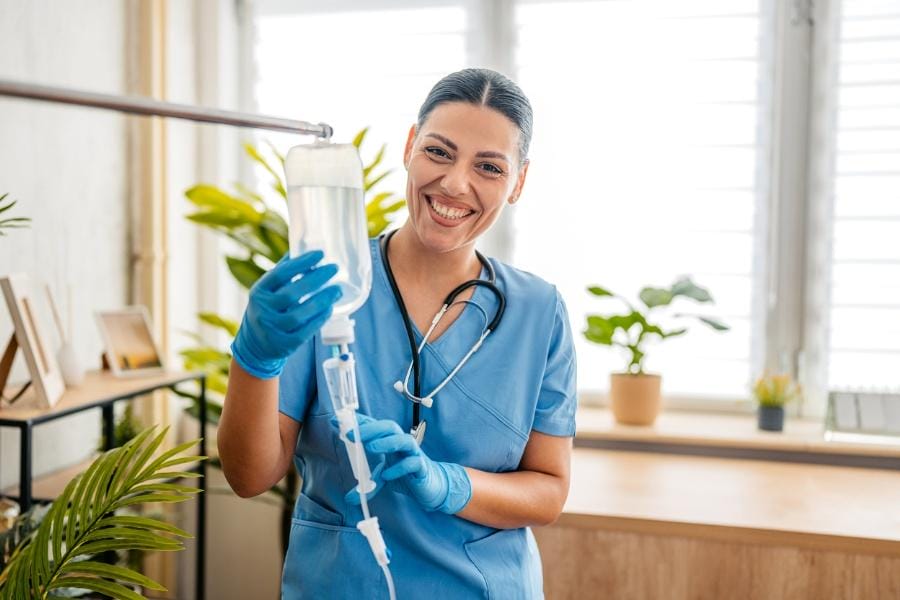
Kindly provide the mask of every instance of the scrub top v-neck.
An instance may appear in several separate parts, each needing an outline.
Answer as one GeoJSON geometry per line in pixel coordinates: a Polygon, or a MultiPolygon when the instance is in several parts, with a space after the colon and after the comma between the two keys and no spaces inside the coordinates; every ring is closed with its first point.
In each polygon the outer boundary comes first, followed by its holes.
{"type": "MultiPolygon", "coordinates": [[[[516,471],[531,431],[567,437],[575,432],[575,357],[572,336],[564,303],[555,287],[537,277],[492,259],[498,285],[508,300],[502,324],[435,398],[433,408],[421,410],[429,425],[422,447],[428,457],[490,472],[516,471]]],[[[330,423],[333,410],[320,364],[332,353],[316,336],[291,355],[279,380],[279,411],[302,424],[293,459],[303,482],[295,507],[282,582],[282,598],[388,598],[383,576],[356,524],[362,517],[359,507],[344,502],[344,494],[356,485],[345,452],[330,423]]],[[[369,501],[372,514],[378,517],[388,549],[398,598],[541,598],[541,564],[534,539],[529,528],[499,530],[439,512],[425,512],[410,498],[388,486],[369,501]]],[[[412,417],[411,403],[392,386],[403,377],[411,359],[405,327],[389,285],[377,240],[370,241],[374,280],[368,301],[353,316],[356,341],[350,346],[356,360],[360,412],[377,419],[392,419],[408,432],[412,417]]],[[[484,319],[479,310],[467,304],[449,328],[422,352],[422,390],[431,389],[442,381],[483,331],[484,319]]],[[[472,298],[490,316],[496,307],[493,295],[476,290],[472,298]]],[[[413,329],[419,342],[423,332],[413,329]]]]}

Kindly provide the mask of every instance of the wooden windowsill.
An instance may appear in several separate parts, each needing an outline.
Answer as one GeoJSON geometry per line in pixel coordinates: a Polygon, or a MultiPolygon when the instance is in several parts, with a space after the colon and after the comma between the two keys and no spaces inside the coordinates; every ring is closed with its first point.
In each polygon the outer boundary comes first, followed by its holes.
{"type": "Polygon", "coordinates": [[[821,549],[900,556],[900,520],[896,508],[900,503],[900,478],[895,471],[821,465],[777,463],[764,461],[577,448],[573,454],[570,492],[558,526],[627,531],[666,536],[681,536],[760,544],[788,545],[821,549]]]}
{"type": "Polygon", "coordinates": [[[819,420],[786,419],[784,432],[777,433],[757,430],[755,415],[742,414],[738,415],[665,410],[659,416],[653,426],[644,427],[621,425],[616,423],[610,410],[602,407],[580,406],[577,415],[576,445],[597,447],[616,447],[635,450],[679,446],[705,450],[703,454],[714,455],[724,450],[758,451],[796,455],[808,455],[813,458],[846,456],[850,458],[883,457],[887,459],[900,459],[900,437],[897,444],[829,441],[825,439],[823,423],[819,420]]]}

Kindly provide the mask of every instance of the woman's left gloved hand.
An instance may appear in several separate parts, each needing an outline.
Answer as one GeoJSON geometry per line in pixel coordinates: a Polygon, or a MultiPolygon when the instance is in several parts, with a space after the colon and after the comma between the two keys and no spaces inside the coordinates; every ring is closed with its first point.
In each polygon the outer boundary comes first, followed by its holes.
{"type": "MultiPolygon", "coordinates": [[[[396,482],[396,489],[414,499],[427,511],[439,511],[449,514],[454,514],[462,510],[470,500],[472,492],[471,482],[464,468],[460,464],[433,461],[425,454],[412,436],[402,430],[397,423],[389,419],[377,420],[362,414],[358,414],[360,437],[368,454],[384,456],[385,465],[379,477],[386,483],[396,482]]],[[[355,489],[346,495],[347,502],[360,503],[359,493],[355,489]]],[[[380,481],[376,492],[382,487],[380,481]]]]}

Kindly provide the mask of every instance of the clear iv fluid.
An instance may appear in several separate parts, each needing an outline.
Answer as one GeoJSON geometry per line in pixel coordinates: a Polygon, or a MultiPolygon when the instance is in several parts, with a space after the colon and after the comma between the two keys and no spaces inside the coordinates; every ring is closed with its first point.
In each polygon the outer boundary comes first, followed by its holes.
{"type": "Polygon", "coordinates": [[[363,305],[369,294],[371,286],[372,265],[366,227],[365,208],[362,189],[347,187],[306,186],[290,186],[288,190],[289,220],[289,241],[290,255],[294,257],[311,250],[323,250],[324,256],[321,264],[334,263],[339,267],[338,274],[328,283],[338,285],[344,293],[333,309],[334,316],[350,315],[363,305]]]}

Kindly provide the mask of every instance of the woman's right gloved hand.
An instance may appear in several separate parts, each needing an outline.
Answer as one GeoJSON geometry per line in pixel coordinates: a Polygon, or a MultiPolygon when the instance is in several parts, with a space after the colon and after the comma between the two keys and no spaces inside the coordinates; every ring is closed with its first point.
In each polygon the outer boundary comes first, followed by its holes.
{"type": "Polygon", "coordinates": [[[323,287],[337,272],[337,266],[332,264],[316,266],[325,254],[315,249],[294,258],[285,257],[257,281],[250,290],[249,299],[240,327],[231,347],[234,358],[245,371],[260,379],[269,379],[280,375],[287,357],[304,343],[311,339],[330,317],[334,303],[341,297],[341,289],[335,285],[323,287]],[[301,302],[300,298],[312,294],[301,302]]]}

